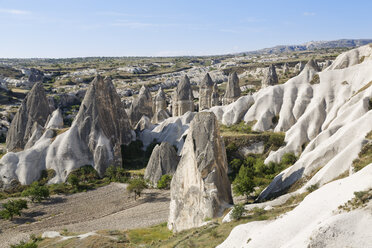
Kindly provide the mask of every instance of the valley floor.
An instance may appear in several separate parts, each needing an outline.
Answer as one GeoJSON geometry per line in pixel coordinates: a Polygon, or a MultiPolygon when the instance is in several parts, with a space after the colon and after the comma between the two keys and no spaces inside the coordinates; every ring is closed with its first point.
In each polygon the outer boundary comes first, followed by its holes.
{"type": "Polygon", "coordinates": [[[99,230],[121,230],[151,226],[168,221],[170,195],[169,191],[150,189],[144,190],[141,197],[135,201],[133,197],[126,192],[126,184],[112,183],[110,185],[86,192],[79,193],[65,196],[61,195],[51,197],[50,201],[38,204],[29,204],[29,209],[25,210],[21,217],[16,217],[13,222],[0,220],[0,241],[1,247],[6,247],[11,243],[17,243],[23,239],[27,240],[29,234],[34,234],[39,235],[46,231],[62,231],[70,233],[84,233],[99,230]]]}

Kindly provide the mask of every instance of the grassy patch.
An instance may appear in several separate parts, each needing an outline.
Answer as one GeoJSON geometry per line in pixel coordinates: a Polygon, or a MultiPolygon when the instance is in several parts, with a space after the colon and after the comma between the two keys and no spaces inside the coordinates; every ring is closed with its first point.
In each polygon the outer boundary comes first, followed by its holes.
{"type": "Polygon", "coordinates": [[[365,58],[365,56],[362,56],[359,60],[359,64],[364,62],[365,58]]]}
{"type": "Polygon", "coordinates": [[[359,158],[355,159],[353,162],[354,173],[360,170],[369,164],[372,163],[372,143],[370,142],[368,143],[362,147],[362,149],[359,154],[359,158]]]}
{"type": "Polygon", "coordinates": [[[320,78],[318,74],[315,74],[310,82],[311,85],[318,84],[320,83],[320,78]]]}
{"type": "Polygon", "coordinates": [[[367,204],[372,198],[372,189],[371,189],[364,191],[354,192],[354,196],[356,196],[343,205],[341,205],[337,208],[341,211],[346,211],[348,212],[355,209],[365,207],[367,204]]]}
{"type": "Polygon", "coordinates": [[[154,244],[154,242],[167,239],[172,236],[172,231],[170,231],[167,227],[167,223],[162,223],[162,224],[146,228],[129,230],[127,233],[130,243],[136,245],[147,245],[154,244]]]}

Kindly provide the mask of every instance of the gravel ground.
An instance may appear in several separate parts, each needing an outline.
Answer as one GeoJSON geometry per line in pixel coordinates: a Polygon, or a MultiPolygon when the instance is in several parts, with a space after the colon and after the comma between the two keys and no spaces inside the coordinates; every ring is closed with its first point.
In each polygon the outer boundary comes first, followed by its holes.
{"type": "Polygon", "coordinates": [[[24,214],[20,217],[16,217],[12,222],[8,221],[0,220],[0,247],[7,247],[12,243],[17,243],[23,239],[28,239],[29,234],[40,234],[46,231],[61,231],[66,229],[70,232],[81,233],[99,230],[120,230],[144,227],[166,222],[168,218],[169,210],[170,195],[169,191],[150,189],[145,190],[140,198],[136,200],[126,192],[126,184],[113,183],[111,184],[91,191],[65,196],[61,195],[53,196],[50,201],[39,204],[29,204],[29,209],[24,211],[24,214]]]}

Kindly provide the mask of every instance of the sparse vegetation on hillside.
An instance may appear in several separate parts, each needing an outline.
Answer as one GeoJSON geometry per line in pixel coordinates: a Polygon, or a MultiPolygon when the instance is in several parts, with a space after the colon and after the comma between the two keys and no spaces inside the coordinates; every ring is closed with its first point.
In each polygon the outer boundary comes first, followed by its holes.
{"type": "Polygon", "coordinates": [[[341,211],[346,211],[348,212],[355,209],[365,207],[368,202],[372,199],[372,189],[371,189],[364,191],[354,192],[354,198],[353,198],[343,205],[342,205],[337,208],[341,211]]]}
{"type": "Polygon", "coordinates": [[[129,185],[127,187],[127,191],[130,193],[134,193],[134,198],[136,201],[137,197],[140,197],[143,190],[147,188],[147,185],[144,179],[142,178],[134,178],[129,181],[129,185]]]}
{"type": "Polygon", "coordinates": [[[170,188],[170,184],[172,179],[172,176],[170,175],[163,175],[160,180],[159,180],[157,184],[157,188],[162,189],[168,189],[170,188]]]}
{"type": "Polygon", "coordinates": [[[2,204],[3,209],[0,212],[0,217],[7,220],[13,220],[13,217],[17,215],[17,216],[21,216],[21,212],[23,209],[27,209],[27,201],[25,200],[20,199],[18,200],[10,200],[7,202],[2,204]]]}
{"type": "Polygon", "coordinates": [[[143,147],[143,143],[139,140],[137,140],[130,143],[130,144],[126,146],[122,146],[123,167],[128,170],[139,169],[145,168],[151,155],[152,151],[157,144],[160,144],[155,139],[144,151],[143,147]]]}
{"type": "MultiPolygon", "coordinates": [[[[353,161],[353,167],[355,172],[356,172],[360,170],[369,164],[372,163],[372,141],[370,141],[363,146],[358,156],[358,158],[353,161]]],[[[372,138],[372,131],[366,135],[366,138],[371,140],[372,138]]]]}
{"type": "Polygon", "coordinates": [[[49,189],[48,187],[44,185],[40,185],[39,182],[33,182],[27,189],[22,192],[22,196],[24,197],[28,197],[32,202],[41,202],[41,201],[49,198],[50,194],[49,189]]]}

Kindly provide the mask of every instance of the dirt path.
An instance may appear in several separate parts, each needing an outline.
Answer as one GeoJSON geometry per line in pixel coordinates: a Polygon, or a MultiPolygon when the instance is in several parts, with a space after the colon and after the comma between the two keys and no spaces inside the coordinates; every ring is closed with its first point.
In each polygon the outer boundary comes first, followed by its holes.
{"type": "Polygon", "coordinates": [[[145,190],[141,198],[136,201],[126,191],[124,184],[111,183],[110,185],[86,192],[79,193],[67,196],[53,196],[49,202],[38,204],[29,204],[29,209],[20,217],[15,218],[13,222],[0,220],[0,247],[6,247],[11,243],[16,243],[33,233],[40,234],[45,231],[60,231],[66,229],[70,232],[86,232],[109,229],[112,230],[121,230],[148,226],[166,222],[168,217],[170,196],[169,191],[163,191],[152,189],[145,190]]]}

